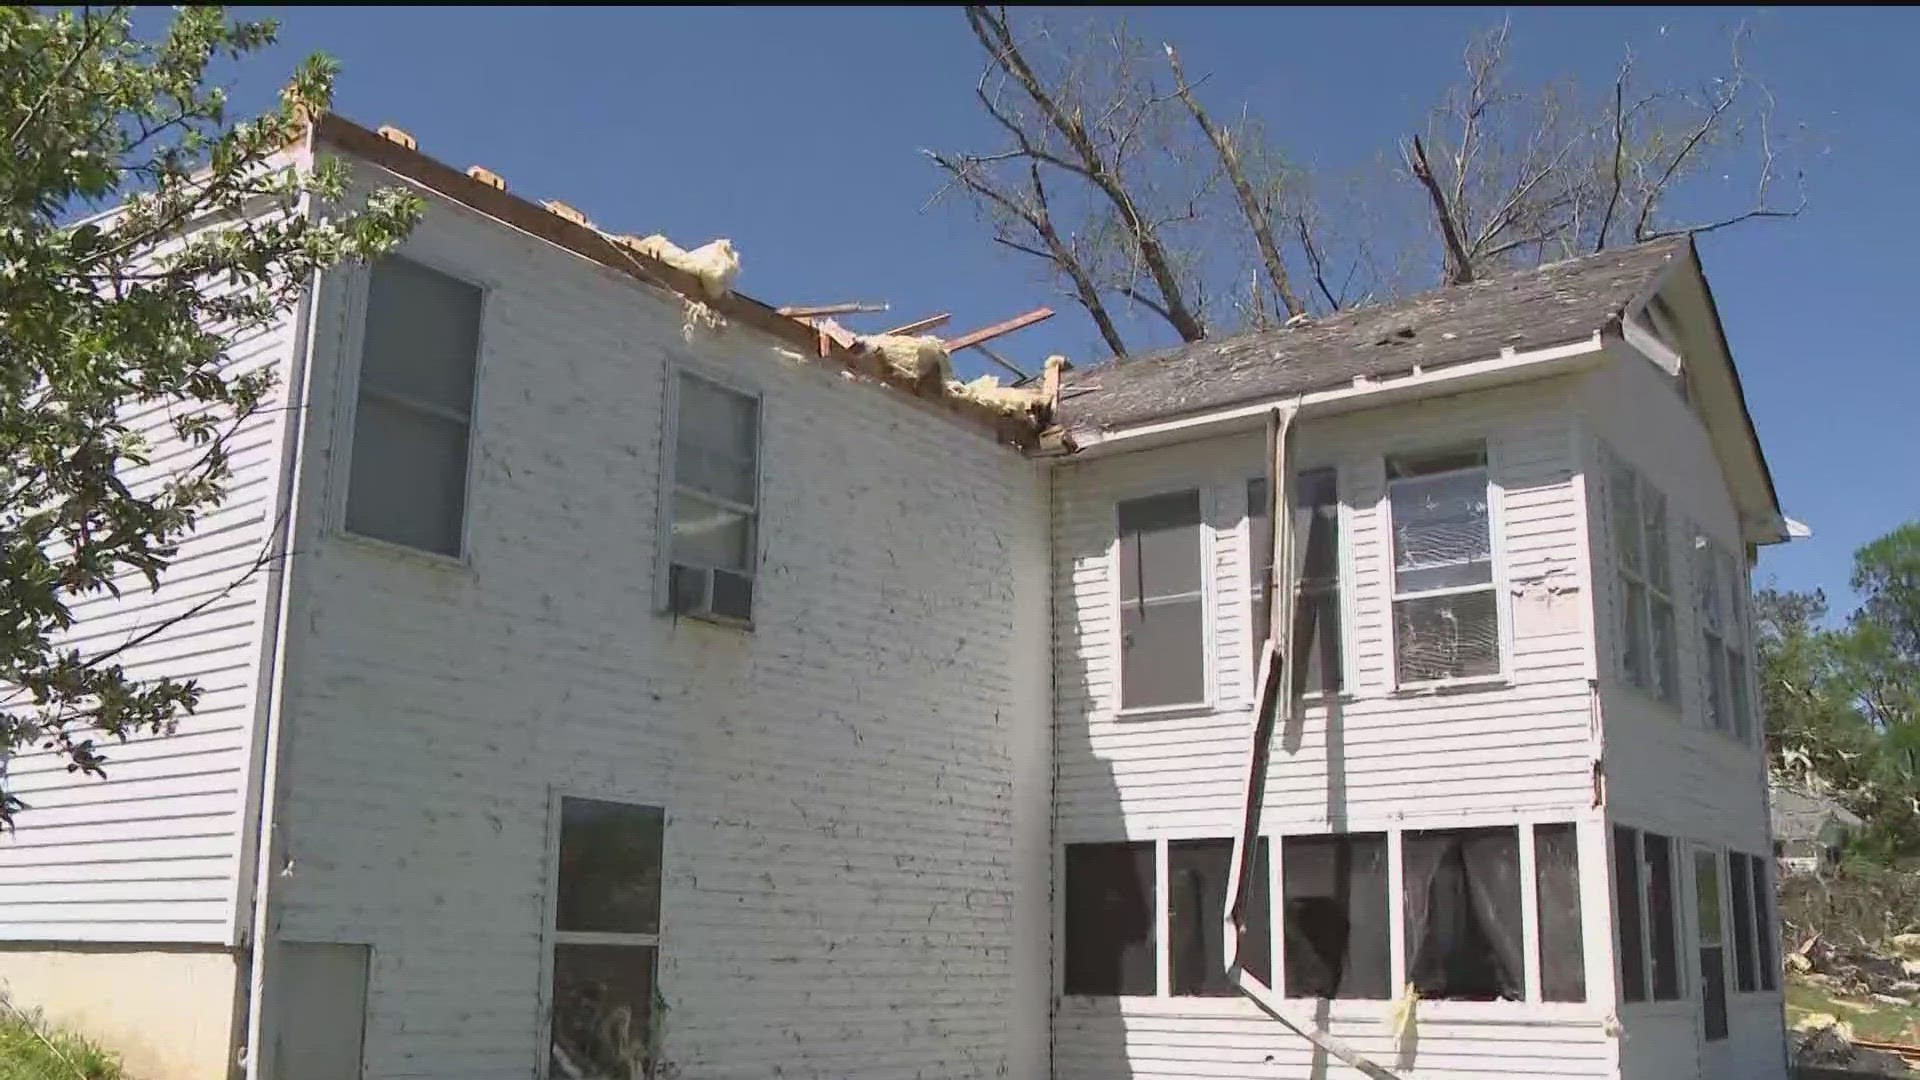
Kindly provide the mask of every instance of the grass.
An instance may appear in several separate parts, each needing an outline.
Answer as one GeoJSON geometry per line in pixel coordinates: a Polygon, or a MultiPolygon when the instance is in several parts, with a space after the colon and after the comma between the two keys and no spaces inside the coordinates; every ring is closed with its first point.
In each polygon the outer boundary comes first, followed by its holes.
{"type": "Polygon", "coordinates": [[[0,1011],[0,1080],[127,1080],[117,1057],[81,1036],[47,1028],[32,1017],[14,1011],[9,1005],[0,1011]]]}
{"type": "MultiPolygon", "coordinates": [[[[1790,1026],[1809,1013],[1825,1013],[1851,1024],[1856,1037],[1875,1041],[1920,1043],[1920,1005],[1894,1005],[1874,1000],[1869,997],[1839,994],[1830,987],[1804,981],[1790,971],[1786,991],[1787,1022],[1790,1026]]],[[[8,1080],[4,1073],[0,1073],[0,1080],[8,1080]]]]}

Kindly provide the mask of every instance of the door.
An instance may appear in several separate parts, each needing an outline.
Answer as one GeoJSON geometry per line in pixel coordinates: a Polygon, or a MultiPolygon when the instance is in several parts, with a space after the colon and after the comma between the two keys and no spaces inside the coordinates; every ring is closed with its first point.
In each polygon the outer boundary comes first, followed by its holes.
{"type": "Polygon", "coordinates": [[[1728,1047],[1728,1023],[1726,923],[1722,881],[1722,857],[1717,850],[1696,849],[1694,855],[1694,886],[1696,906],[1697,969],[1695,982],[1700,1009],[1701,1071],[1704,1080],[1731,1080],[1732,1059],[1728,1047]]]}

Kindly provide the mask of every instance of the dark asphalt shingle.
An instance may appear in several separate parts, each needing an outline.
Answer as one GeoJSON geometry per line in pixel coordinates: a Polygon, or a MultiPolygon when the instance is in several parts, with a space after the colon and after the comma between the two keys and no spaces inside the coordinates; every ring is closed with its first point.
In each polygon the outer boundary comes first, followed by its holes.
{"type": "Polygon", "coordinates": [[[1689,238],[1679,236],[1542,266],[1371,307],[1337,313],[1302,327],[1251,332],[1070,371],[1063,382],[1058,418],[1069,428],[1108,428],[1340,386],[1361,375],[1376,378],[1497,356],[1504,348],[1536,349],[1583,339],[1611,324],[1676,258],[1685,258],[1689,238]]]}

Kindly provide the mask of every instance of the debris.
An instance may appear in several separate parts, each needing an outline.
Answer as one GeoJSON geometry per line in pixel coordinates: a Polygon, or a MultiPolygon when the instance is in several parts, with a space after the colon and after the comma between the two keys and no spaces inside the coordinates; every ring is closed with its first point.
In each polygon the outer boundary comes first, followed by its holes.
{"type": "Polygon", "coordinates": [[[406,131],[390,125],[382,125],[377,130],[378,135],[409,150],[417,150],[417,140],[406,131]]]}
{"type": "Polygon", "coordinates": [[[790,305],[777,308],[776,312],[781,315],[796,318],[805,318],[828,315],[863,313],[878,313],[890,310],[890,305],[883,303],[840,302],[820,305],[790,305]]]}
{"type": "Polygon", "coordinates": [[[940,339],[930,336],[873,335],[855,337],[857,350],[875,354],[884,365],[900,377],[916,383],[937,379],[942,383],[947,382],[951,374],[949,351],[940,339]]]}
{"type": "Polygon", "coordinates": [[[1049,318],[1055,313],[1049,308],[1042,307],[997,324],[964,334],[945,342],[945,348],[950,353],[974,346],[1049,318]]]}
{"type": "Polygon", "coordinates": [[[505,191],[508,186],[501,176],[479,165],[475,165],[468,168],[466,173],[469,177],[500,191],[505,191]]]}
{"type": "Polygon", "coordinates": [[[696,277],[709,300],[717,301],[729,293],[733,282],[739,272],[741,263],[738,255],[728,239],[721,238],[690,251],[681,248],[660,234],[653,234],[637,240],[627,237],[620,238],[626,245],[643,254],[696,277]]]}
{"type": "Polygon", "coordinates": [[[585,214],[577,209],[557,200],[547,200],[542,203],[543,207],[555,215],[579,225],[592,228],[585,214]]]}
{"type": "Polygon", "coordinates": [[[941,313],[884,331],[884,335],[907,335],[920,334],[938,327],[951,320],[951,313],[941,313]]]}
{"type": "Polygon", "coordinates": [[[1418,1003],[1422,999],[1415,983],[1409,981],[1390,1011],[1390,1029],[1397,1040],[1404,1041],[1414,1028],[1418,1003]]]}
{"type": "Polygon", "coordinates": [[[969,382],[948,381],[945,388],[950,396],[986,405],[1008,415],[1019,415],[1031,412],[1049,404],[1048,395],[1042,387],[1002,386],[996,376],[987,373],[969,382]]]}
{"type": "Polygon", "coordinates": [[[725,325],[725,320],[719,312],[705,303],[695,298],[688,297],[685,302],[681,332],[684,340],[691,344],[697,329],[716,330],[725,325]]]}
{"type": "Polygon", "coordinates": [[[1307,326],[1313,321],[1311,314],[1306,312],[1302,312],[1287,318],[1282,328],[1291,329],[1307,326]]]}
{"type": "Polygon", "coordinates": [[[1852,1025],[1828,1013],[1809,1013],[1795,1023],[1789,1036],[1790,1061],[1794,1066],[1845,1070],[1873,1076],[1912,1076],[1901,1056],[1877,1048],[1880,1044],[1858,1044],[1852,1025]]]}

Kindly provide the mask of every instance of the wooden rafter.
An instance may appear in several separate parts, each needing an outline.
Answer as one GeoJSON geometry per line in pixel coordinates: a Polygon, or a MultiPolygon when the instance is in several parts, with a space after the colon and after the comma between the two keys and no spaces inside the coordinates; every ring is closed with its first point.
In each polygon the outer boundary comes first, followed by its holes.
{"type": "Polygon", "coordinates": [[[1041,307],[999,323],[946,340],[943,344],[951,353],[975,346],[1050,318],[1054,313],[1051,308],[1041,307]]]}

